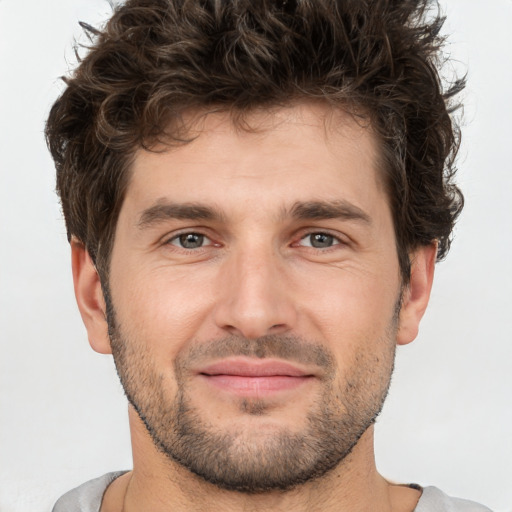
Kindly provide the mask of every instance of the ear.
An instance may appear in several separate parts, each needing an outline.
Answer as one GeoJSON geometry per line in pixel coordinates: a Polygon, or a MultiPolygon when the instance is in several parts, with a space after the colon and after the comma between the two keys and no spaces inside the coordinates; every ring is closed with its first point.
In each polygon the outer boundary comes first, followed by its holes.
{"type": "Polygon", "coordinates": [[[433,281],[435,263],[437,252],[437,243],[433,243],[427,246],[421,246],[411,254],[411,273],[410,282],[403,292],[402,303],[399,319],[399,326],[397,336],[397,344],[402,345],[410,343],[416,338],[419,329],[419,325],[428,304],[433,281]]]}
{"type": "Polygon", "coordinates": [[[73,239],[71,242],[72,262],[72,270],[75,295],[82,319],[87,330],[89,342],[92,348],[96,351],[103,354],[110,354],[111,350],[106,317],[106,307],[99,277],[95,266],[88,252],[83,243],[73,239]]]}

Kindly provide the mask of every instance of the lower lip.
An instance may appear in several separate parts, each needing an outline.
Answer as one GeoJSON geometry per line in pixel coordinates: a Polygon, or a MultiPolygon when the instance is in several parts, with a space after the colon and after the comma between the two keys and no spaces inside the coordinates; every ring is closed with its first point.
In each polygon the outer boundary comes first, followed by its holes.
{"type": "Polygon", "coordinates": [[[272,395],[281,392],[295,389],[310,381],[312,377],[306,376],[269,376],[253,377],[233,375],[203,375],[202,376],[210,384],[219,389],[227,391],[237,395],[257,397],[272,395]]]}

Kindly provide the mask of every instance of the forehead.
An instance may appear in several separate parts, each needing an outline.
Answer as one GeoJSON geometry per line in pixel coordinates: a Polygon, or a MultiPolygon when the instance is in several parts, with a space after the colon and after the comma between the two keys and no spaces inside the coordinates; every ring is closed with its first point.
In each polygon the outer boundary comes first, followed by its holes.
{"type": "Polygon", "coordinates": [[[254,221],[263,220],[264,215],[282,219],[284,212],[292,212],[295,204],[311,202],[349,203],[369,215],[379,215],[378,208],[387,208],[387,201],[378,166],[378,142],[368,123],[339,109],[334,109],[322,104],[298,104],[280,108],[255,110],[241,117],[228,112],[197,112],[188,114],[183,121],[189,142],[177,145],[162,145],[150,151],[141,149],[136,153],[119,220],[122,221],[123,213],[130,212],[131,224],[137,223],[144,212],[158,204],[173,203],[202,205],[221,213],[237,213],[251,217],[254,221]]]}

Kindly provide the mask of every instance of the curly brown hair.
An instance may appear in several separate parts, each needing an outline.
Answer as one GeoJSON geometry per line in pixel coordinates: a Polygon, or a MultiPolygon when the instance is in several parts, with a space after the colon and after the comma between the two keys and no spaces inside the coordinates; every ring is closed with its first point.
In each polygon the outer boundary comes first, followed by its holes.
{"type": "Polygon", "coordinates": [[[463,88],[464,80],[456,80],[444,89],[439,74],[443,39],[439,33],[444,20],[434,0],[129,0],[118,8],[101,31],[82,23],[92,40],[90,49],[70,78],[64,78],[67,88],[52,107],[46,127],[46,138],[57,168],[57,183],[70,240],[73,236],[85,245],[101,274],[107,275],[116,223],[129,178],[134,153],[141,147],[150,148],[163,139],[167,144],[183,144],[188,141],[182,115],[193,110],[230,110],[236,123],[255,108],[289,105],[293,101],[320,100],[359,116],[363,115],[380,138],[382,168],[393,215],[399,261],[404,283],[410,278],[410,251],[420,246],[438,242],[438,260],[444,257],[449,249],[454,223],[463,206],[463,195],[453,182],[455,157],[459,146],[459,131],[453,120],[454,96],[463,88]]]}

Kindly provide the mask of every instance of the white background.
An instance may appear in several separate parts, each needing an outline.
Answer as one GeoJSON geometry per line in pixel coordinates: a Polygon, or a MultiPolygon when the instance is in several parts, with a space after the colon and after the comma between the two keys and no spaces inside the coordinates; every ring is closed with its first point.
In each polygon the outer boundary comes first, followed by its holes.
{"type": "MultiPolygon", "coordinates": [[[[72,42],[80,33],[78,19],[95,24],[110,11],[106,0],[0,0],[0,512],[48,512],[56,498],[68,489],[107,471],[130,468],[131,460],[125,401],[110,358],[91,351],[73,299],[68,247],[54,188],[54,169],[43,140],[43,124],[50,106],[63,86],[58,79],[73,61],[72,42]]],[[[451,34],[449,52],[468,69],[469,86],[466,95],[464,140],[459,161],[460,180],[467,202],[448,261],[439,264],[430,308],[416,342],[399,350],[397,368],[389,400],[377,426],[377,462],[382,473],[392,480],[440,486],[448,493],[480,501],[501,512],[512,512],[512,196],[512,168],[509,155],[512,144],[512,0],[449,0],[443,4],[449,18],[445,31],[451,34]]]]}

